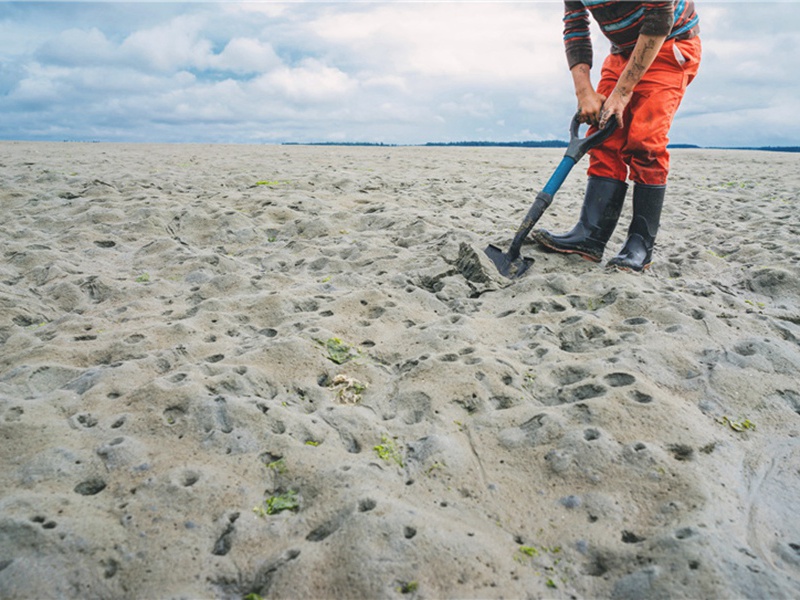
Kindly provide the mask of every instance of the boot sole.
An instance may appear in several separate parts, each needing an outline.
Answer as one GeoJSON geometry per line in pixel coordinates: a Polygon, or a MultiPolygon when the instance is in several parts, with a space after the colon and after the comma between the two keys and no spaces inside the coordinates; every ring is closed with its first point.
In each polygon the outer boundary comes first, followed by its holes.
{"type": "Polygon", "coordinates": [[[613,264],[609,265],[607,263],[606,267],[610,269],[615,269],[618,271],[632,273],[643,273],[649,269],[652,263],[647,263],[649,264],[644,265],[642,269],[638,270],[631,268],[613,264]]]}
{"type": "Polygon", "coordinates": [[[592,262],[597,263],[601,262],[601,257],[597,257],[586,253],[579,250],[575,250],[559,248],[551,245],[547,243],[543,240],[539,239],[540,240],[535,240],[540,244],[549,250],[559,253],[564,254],[575,254],[588,261],[592,262]]]}

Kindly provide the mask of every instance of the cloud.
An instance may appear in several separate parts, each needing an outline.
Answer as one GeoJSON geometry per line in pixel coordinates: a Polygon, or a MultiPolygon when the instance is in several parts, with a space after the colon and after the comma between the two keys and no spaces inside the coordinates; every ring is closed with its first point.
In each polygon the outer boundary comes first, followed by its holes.
{"type": "Polygon", "coordinates": [[[46,41],[34,54],[38,62],[47,64],[67,66],[72,66],[78,64],[88,66],[99,64],[106,64],[113,61],[112,56],[116,50],[111,43],[101,31],[93,27],[88,30],[73,28],[64,31],[54,38],[46,41]]]}
{"type": "MultiPolygon", "coordinates": [[[[522,2],[214,3],[10,3],[0,19],[0,137],[175,141],[371,141],[410,143],[472,139],[509,140],[563,138],[576,104],[561,42],[561,2],[522,2]]],[[[703,65],[678,114],[671,137],[675,141],[713,145],[748,143],[800,143],[800,126],[791,120],[799,90],[790,59],[800,50],[800,36],[793,25],[800,19],[800,3],[699,3],[704,49],[703,65]]],[[[595,34],[595,80],[608,43],[595,34]]]]}
{"type": "Polygon", "coordinates": [[[523,4],[498,4],[442,3],[433,2],[420,4],[379,4],[375,9],[368,6],[323,14],[309,24],[309,30],[326,42],[335,56],[346,55],[359,66],[367,70],[433,78],[443,77],[450,81],[474,81],[490,84],[519,83],[554,73],[565,65],[561,40],[561,12],[523,4]]]}
{"type": "Polygon", "coordinates": [[[209,56],[208,65],[215,69],[231,71],[238,74],[259,73],[264,72],[281,65],[281,61],[270,44],[254,38],[234,38],[228,42],[223,51],[217,55],[209,56]]]}
{"type": "Polygon", "coordinates": [[[259,78],[258,83],[259,89],[268,94],[279,94],[289,101],[300,105],[309,104],[339,102],[351,95],[358,87],[357,82],[353,80],[345,73],[334,67],[330,67],[315,59],[305,59],[300,65],[294,68],[283,66],[259,78]]]}
{"type": "Polygon", "coordinates": [[[192,15],[176,18],[165,24],[132,33],[122,44],[120,51],[131,63],[160,71],[167,72],[182,68],[205,67],[212,52],[212,43],[200,35],[205,19],[192,15]]]}

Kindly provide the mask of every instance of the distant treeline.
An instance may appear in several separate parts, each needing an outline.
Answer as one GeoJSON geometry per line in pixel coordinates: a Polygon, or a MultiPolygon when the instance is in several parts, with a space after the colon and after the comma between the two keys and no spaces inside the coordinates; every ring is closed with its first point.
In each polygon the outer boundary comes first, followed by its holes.
{"type": "Polygon", "coordinates": [[[295,145],[318,146],[358,146],[381,147],[395,147],[404,145],[402,144],[372,143],[367,142],[284,142],[280,145],[295,145]]]}
{"type": "Polygon", "coordinates": [[[775,152],[790,152],[795,153],[800,152],[800,146],[788,146],[784,147],[776,146],[766,146],[762,147],[735,147],[719,148],[721,149],[744,150],[768,151],[775,152]]]}
{"type": "MultiPolygon", "coordinates": [[[[568,142],[560,140],[505,142],[477,141],[445,142],[430,142],[423,144],[395,144],[360,142],[285,142],[281,145],[335,146],[397,147],[402,146],[449,147],[500,147],[523,148],[564,148],[568,146],[568,142]]],[[[710,149],[733,150],[746,150],[780,152],[790,152],[795,153],[800,152],[800,146],[729,147],[705,147],[692,144],[679,144],[669,144],[669,149],[710,149]]]]}
{"type": "Polygon", "coordinates": [[[480,141],[446,142],[429,142],[423,145],[439,147],[441,146],[448,147],[512,147],[535,148],[561,148],[569,146],[566,141],[556,140],[548,140],[545,141],[500,142],[480,141]]]}

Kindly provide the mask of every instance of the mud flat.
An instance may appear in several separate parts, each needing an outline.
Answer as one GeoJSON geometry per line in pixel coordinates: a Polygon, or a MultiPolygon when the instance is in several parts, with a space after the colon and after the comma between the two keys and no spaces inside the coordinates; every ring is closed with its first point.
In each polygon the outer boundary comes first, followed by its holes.
{"type": "MultiPolygon", "coordinates": [[[[673,151],[673,171],[653,268],[642,277],[524,246],[536,263],[516,282],[501,279],[481,252],[490,241],[504,247],[561,156],[559,150],[0,143],[0,461],[0,598],[360,598],[791,598],[800,596],[800,252],[800,155],[735,151],[673,151]]],[[[566,231],[578,214],[585,178],[578,167],[562,188],[541,224],[566,231]]],[[[631,199],[605,259],[622,245],[631,199]]]]}

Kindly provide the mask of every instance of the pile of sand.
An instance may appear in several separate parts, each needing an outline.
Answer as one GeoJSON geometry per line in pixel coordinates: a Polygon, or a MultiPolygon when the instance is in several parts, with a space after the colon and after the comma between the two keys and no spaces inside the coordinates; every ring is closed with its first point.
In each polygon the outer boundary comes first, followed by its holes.
{"type": "MultiPolygon", "coordinates": [[[[59,144],[0,143],[0,248],[0,597],[169,598],[521,597],[699,598],[706,597],[790,598],[800,595],[800,219],[800,155],[727,151],[677,151],[652,271],[640,277],[524,246],[535,262],[523,279],[502,279],[481,251],[490,242],[506,247],[526,210],[562,156],[559,150],[59,144]]],[[[577,168],[539,224],[566,231],[576,218],[586,177],[577,168]]],[[[628,206],[605,258],[620,248],[629,217],[628,206]]]]}

